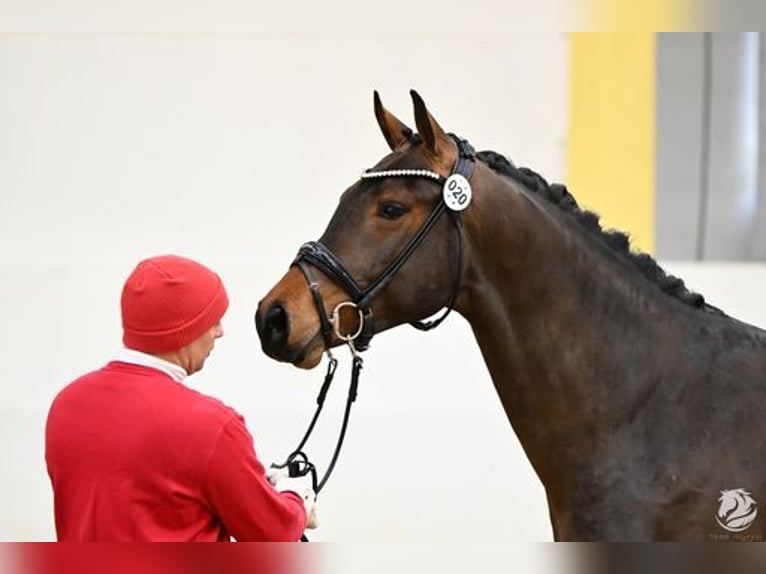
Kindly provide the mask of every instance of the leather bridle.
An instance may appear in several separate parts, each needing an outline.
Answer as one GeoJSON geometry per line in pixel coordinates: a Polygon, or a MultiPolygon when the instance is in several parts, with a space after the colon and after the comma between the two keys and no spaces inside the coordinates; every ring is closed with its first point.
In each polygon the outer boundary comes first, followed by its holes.
{"type": "MultiPolygon", "coordinates": [[[[440,325],[453,309],[459,289],[462,272],[462,229],[460,213],[471,201],[470,181],[476,157],[473,147],[467,141],[449,133],[457,147],[458,157],[450,175],[446,178],[432,171],[419,169],[367,170],[361,175],[362,179],[398,177],[417,177],[429,179],[442,186],[442,196],[413,237],[378,277],[363,288],[346,269],[342,262],[322,242],[314,241],[303,244],[292,264],[298,266],[306,277],[320,319],[321,331],[329,361],[325,378],[317,398],[317,408],[303,438],[284,463],[271,465],[278,468],[287,468],[290,476],[311,474],[314,491],[318,494],[326,483],[334,468],[344,441],[352,405],[356,398],[360,373],[363,363],[359,352],[366,350],[374,334],[372,303],[375,296],[383,290],[423,242],[445,212],[450,214],[457,236],[457,261],[453,288],[444,313],[435,320],[410,322],[413,326],[421,330],[430,330],[440,325]],[[342,425],[331,461],[322,479],[318,481],[315,466],[303,451],[319,417],[338,364],[331,351],[333,332],[338,339],[347,343],[353,355],[351,380],[342,425]],[[352,299],[337,305],[328,318],[318,283],[311,270],[311,266],[316,267],[342,287],[352,299]],[[343,334],[340,325],[340,310],[346,307],[354,308],[358,311],[359,323],[356,331],[343,334]]],[[[302,541],[308,540],[304,534],[302,541]]]]}
{"type": "MultiPolygon", "coordinates": [[[[302,245],[293,263],[301,269],[307,279],[320,320],[321,330],[326,349],[330,349],[333,331],[339,339],[350,344],[357,351],[366,351],[374,334],[372,303],[374,298],[388,285],[395,275],[416,251],[430,233],[444,213],[448,212],[455,227],[457,238],[457,262],[453,287],[445,312],[438,318],[429,322],[415,321],[410,324],[421,330],[430,330],[439,325],[452,310],[459,290],[462,267],[462,239],[460,211],[449,208],[444,194],[407,244],[380,274],[364,288],[354,279],[337,256],[326,246],[317,240],[302,245]],[[338,305],[328,317],[318,284],[308,265],[316,267],[343,288],[351,299],[338,305]],[[356,332],[347,334],[340,333],[340,310],[346,306],[358,309],[359,324],[356,332]]],[[[417,177],[431,180],[445,187],[451,184],[454,175],[461,176],[468,183],[472,175],[476,156],[473,147],[465,140],[450,134],[457,147],[458,157],[450,176],[446,178],[432,171],[417,169],[383,170],[379,171],[367,170],[361,175],[361,179],[371,179],[397,177],[417,177]]]]}

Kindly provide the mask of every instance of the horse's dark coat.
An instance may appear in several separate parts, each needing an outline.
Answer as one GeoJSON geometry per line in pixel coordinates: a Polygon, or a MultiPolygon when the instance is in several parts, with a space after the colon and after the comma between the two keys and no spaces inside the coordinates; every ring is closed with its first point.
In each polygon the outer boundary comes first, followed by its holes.
{"type": "MultiPolygon", "coordinates": [[[[650,256],[630,253],[625,234],[601,231],[597,216],[580,210],[564,186],[550,185],[532,171],[518,168],[494,152],[481,152],[472,181],[474,200],[463,216],[465,252],[461,290],[455,307],[470,323],[506,413],[546,491],[556,540],[644,540],[713,539],[727,534],[715,520],[721,490],[746,488],[757,502],[766,501],[766,332],[726,316],[686,288],[681,280],[667,276],[650,256]]],[[[361,284],[375,276],[406,242],[440,196],[438,186],[426,180],[392,179],[358,182],[346,191],[322,239],[361,284]],[[380,207],[388,201],[404,207],[404,215],[392,220],[379,217],[380,207]]],[[[455,271],[450,226],[445,219],[373,304],[378,331],[431,315],[446,302],[455,271]]],[[[303,278],[293,268],[259,304],[258,321],[265,352],[307,368],[318,364],[322,349],[317,316],[303,278]],[[278,308],[281,319],[278,331],[263,318],[278,308]]],[[[447,174],[456,156],[453,144],[429,114],[415,106],[420,140],[381,106],[375,113],[392,150],[375,168],[424,168],[447,174]]],[[[328,308],[348,297],[324,276],[320,284],[328,308]]],[[[756,539],[766,534],[766,517],[758,516],[745,534],[756,539]]]]}

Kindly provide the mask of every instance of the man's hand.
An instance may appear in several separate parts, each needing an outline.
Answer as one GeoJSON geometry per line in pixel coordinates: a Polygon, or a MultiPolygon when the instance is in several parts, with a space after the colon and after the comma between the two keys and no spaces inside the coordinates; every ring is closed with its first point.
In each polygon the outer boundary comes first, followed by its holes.
{"type": "Polygon", "coordinates": [[[295,477],[290,477],[286,468],[278,468],[270,467],[266,472],[266,477],[278,492],[292,492],[300,496],[303,501],[307,518],[306,529],[315,529],[318,525],[316,495],[313,490],[312,485],[311,476],[307,475],[295,477]]]}
{"type": "Polygon", "coordinates": [[[274,486],[280,479],[289,477],[289,475],[287,467],[279,467],[271,466],[265,469],[265,475],[268,481],[274,486]]]}

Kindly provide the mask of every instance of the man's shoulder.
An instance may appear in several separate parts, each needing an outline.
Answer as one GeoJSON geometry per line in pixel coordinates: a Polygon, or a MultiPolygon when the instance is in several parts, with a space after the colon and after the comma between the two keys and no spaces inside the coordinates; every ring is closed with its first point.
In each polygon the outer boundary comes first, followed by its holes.
{"type": "Polygon", "coordinates": [[[233,418],[242,418],[242,416],[233,408],[216,398],[182,385],[184,392],[188,398],[194,405],[196,410],[209,416],[220,419],[221,423],[225,424],[233,418]]]}
{"type": "Polygon", "coordinates": [[[85,392],[93,385],[98,383],[103,377],[103,367],[81,375],[68,383],[56,393],[54,400],[54,404],[70,397],[75,397],[85,392]]]}
{"type": "Polygon", "coordinates": [[[220,400],[191,388],[184,383],[175,381],[162,372],[149,368],[112,362],[99,369],[84,374],[66,385],[56,396],[53,403],[90,402],[96,400],[111,404],[111,408],[120,409],[120,404],[126,406],[140,404],[149,410],[160,412],[177,419],[206,419],[224,425],[234,418],[243,418],[237,411],[220,400]]]}

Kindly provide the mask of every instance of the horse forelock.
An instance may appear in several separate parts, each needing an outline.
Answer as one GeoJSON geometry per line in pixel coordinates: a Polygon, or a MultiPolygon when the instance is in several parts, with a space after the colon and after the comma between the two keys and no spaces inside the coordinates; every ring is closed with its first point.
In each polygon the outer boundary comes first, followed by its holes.
{"type": "Polygon", "coordinates": [[[593,212],[581,209],[576,200],[563,184],[550,184],[539,174],[528,168],[516,166],[503,155],[493,151],[486,150],[477,153],[477,157],[495,172],[508,177],[521,184],[524,188],[547,201],[566,213],[581,226],[627,260],[646,278],[654,283],[664,292],[690,306],[719,314],[721,310],[706,304],[703,296],[688,289],[680,278],[667,274],[651,256],[645,253],[631,251],[629,237],[626,233],[616,230],[604,230],[601,225],[599,215],[593,212]]]}

